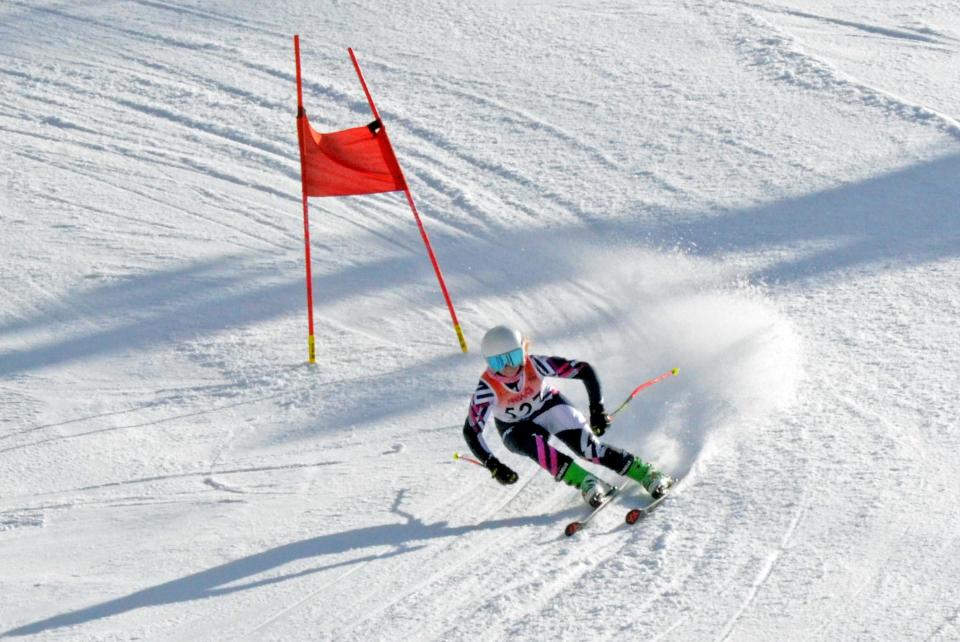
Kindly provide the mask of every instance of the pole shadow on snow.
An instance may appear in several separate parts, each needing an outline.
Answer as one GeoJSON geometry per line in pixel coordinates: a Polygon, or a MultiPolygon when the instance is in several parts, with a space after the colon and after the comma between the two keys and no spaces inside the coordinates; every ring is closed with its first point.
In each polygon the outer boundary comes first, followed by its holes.
{"type": "MultiPolygon", "coordinates": [[[[904,266],[960,255],[960,153],[854,183],[744,209],[682,216],[685,222],[672,223],[667,213],[634,221],[593,219],[582,225],[536,230],[490,229],[485,243],[453,241],[437,243],[448,275],[462,275],[453,292],[455,301],[468,302],[477,297],[502,297],[575,277],[582,266],[580,249],[596,248],[589,238],[614,247],[681,245],[695,255],[718,257],[728,253],[783,250],[787,257],[755,271],[749,277],[768,282],[786,282],[824,276],[861,265],[904,266]],[[506,248],[495,239],[513,238],[506,248]],[[523,275],[515,279],[504,278],[505,274],[523,275]],[[442,256],[445,244],[451,257],[442,256]]],[[[0,377],[97,356],[214,333],[302,312],[304,289],[299,265],[287,264],[296,275],[278,281],[276,263],[252,268],[246,256],[228,256],[123,279],[117,282],[68,295],[62,306],[0,325],[0,335],[39,330],[53,330],[66,323],[96,328],[30,347],[0,352],[0,377]]],[[[358,294],[373,293],[432,278],[426,259],[417,252],[339,267],[330,273],[314,276],[317,310],[358,294]]],[[[423,300],[409,303],[441,310],[442,301],[423,292],[423,300]]],[[[572,291],[570,297],[584,296],[582,291],[572,291]]]]}
{"type": "Polygon", "coordinates": [[[776,200],[758,206],[684,218],[688,222],[672,223],[665,216],[652,223],[640,222],[630,230],[619,229],[621,224],[604,225],[606,234],[625,234],[663,244],[678,244],[696,256],[721,257],[727,253],[783,251],[785,257],[749,274],[752,279],[772,283],[789,283],[806,279],[825,278],[845,270],[869,266],[893,270],[960,255],[960,154],[948,154],[933,160],[825,190],[776,200]]]}
{"type": "MultiPolygon", "coordinates": [[[[39,330],[53,331],[67,323],[94,329],[86,332],[71,331],[68,336],[28,348],[0,353],[0,377],[112,353],[142,349],[148,352],[152,345],[166,344],[258,323],[299,311],[302,307],[304,285],[302,278],[275,279],[276,265],[251,268],[244,256],[227,256],[212,260],[202,261],[183,267],[123,278],[119,282],[68,295],[62,305],[29,318],[0,326],[0,335],[39,330]]],[[[315,288],[324,295],[318,301],[318,307],[342,300],[356,293],[386,288],[401,284],[411,259],[405,257],[382,260],[344,268],[335,274],[314,276],[315,288]]]]}
{"type": "Polygon", "coordinates": [[[399,508],[405,492],[400,490],[391,511],[405,519],[403,523],[380,525],[314,537],[283,545],[101,603],[16,627],[1,633],[3,637],[33,635],[56,629],[81,625],[139,609],[225,596],[343,567],[388,559],[422,549],[431,541],[461,536],[469,533],[508,528],[554,524],[565,511],[554,514],[505,518],[474,525],[451,526],[445,521],[428,524],[399,508]],[[323,558],[348,552],[392,545],[393,550],[269,577],[254,578],[296,562],[323,558]]]}
{"type": "MultiPolygon", "coordinates": [[[[527,287],[526,280],[552,268],[564,274],[576,274],[578,266],[613,260],[603,250],[627,250],[632,247],[679,248],[690,255],[717,258],[736,253],[772,253],[769,263],[746,275],[754,281],[788,283],[810,279],[827,279],[845,270],[868,266],[896,269],[960,255],[960,154],[952,153],[895,170],[821,190],[773,199],[756,206],[687,212],[653,209],[642,203],[614,214],[578,209],[580,223],[539,228],[490,226],[478,236],[485,242],[457,249],[459,263],[478,266],[470,275],[482,278],[489,286],[488,296],[507,295],[527,287]]],[[[541,197],[555,210],[571,210],[568,201],[549,193],[541,197]]]]}
{"type": "MultiPolygon", "coordinates": [[[[0,324],[0,336],[32,332],[57,333],[63,326],[75,326],[84,330],[69,329],[62,338],[34,342],[30,347],[0,351],[0,378],[90,358],[136,350],[149,351],[151,347],[206,336],[290,315],[304,315],[304,286],[301,263],[283,262],[283,270],[261,256],[229,255],[184,266],[121,278],[116,282],[68,294],[57,304],[25,318],[0,324]],[[277,279],[277,272],[292,274],[288,279],[277,279]]],[[[421,251],[403,255],[366,260],[354,265],[340,265],[328,274],[318,273],[320,259],[314,258],[315,313],[321,315],[325,307],[359,296],[371,295],[416,283],[433,283],[429,263],[421,251]]],[[[425,286],[405,301],[408,306],[445,313],[439,292],[425,286]]],[[[456,289],[460,301],[489,295],[488,283],[469,278],[456,289]]],[[[567,278],[573,273],[559,269],[526,278],[529,287],[567,278]]]]}

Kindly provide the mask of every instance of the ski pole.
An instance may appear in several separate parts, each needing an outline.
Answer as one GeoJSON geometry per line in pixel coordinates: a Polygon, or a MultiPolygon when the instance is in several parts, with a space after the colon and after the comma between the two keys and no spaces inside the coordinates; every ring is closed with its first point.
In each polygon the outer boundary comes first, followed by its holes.
{"type": "Polygon", "coordinates": [[[638,393],[671,376],[677,376],[679,372],[679,368],[674,368],[669,371],[655,377],[637,386],[625,400],[621,403],[618,408],[608,415],[612,418],[627,406],[638,393]]]}
{"type": "Polygon", "coordinates": [[[477,460],[467,456],[464,456],[457,452],[454,452],[453,457],[455,461],[463,461],[477,465],[485,468],[484,464],[477,460]]]}

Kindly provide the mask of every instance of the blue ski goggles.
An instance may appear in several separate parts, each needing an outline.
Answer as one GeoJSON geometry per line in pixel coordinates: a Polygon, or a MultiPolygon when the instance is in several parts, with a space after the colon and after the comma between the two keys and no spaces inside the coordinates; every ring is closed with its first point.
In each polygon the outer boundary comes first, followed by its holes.
{"type": "Polygon", "coordinates": [[[498,373],[508,366],[522,366],[524,358],[524,349],[520,347],[505,353],[485,358],[491,370],[498,373]]]}

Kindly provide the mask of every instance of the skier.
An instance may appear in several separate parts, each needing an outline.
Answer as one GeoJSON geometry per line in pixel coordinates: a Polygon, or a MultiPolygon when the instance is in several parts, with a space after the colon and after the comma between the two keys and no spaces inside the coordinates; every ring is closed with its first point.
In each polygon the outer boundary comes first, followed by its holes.
{"type": "Polygon", "coordinates": [[[496,427],[506,448],[512,452],[531,458],[555,478],[579,489],[584,500],[593,507],[599,506],[612,487],[590,473],[570,457],[552,447],[547,441],[553,435],[580,457],[637,481],[655,498],[661,497],[673,483],[672,479],[638,457],[614,446],[602,444],[594,436],[603,436],[612,419],[605,412],[600,384],[592,367],[586,362],[528,354],[529,344],[517,330],[501,325],[489,330],[482,339],[481,350],[488,364],[472,397],[463,433],[470,450],[500,484],[514,484],[518,478],[517,474],[493,455],[484,440],[482,433],[488,415],[493,412],[496,427]],[[585,416],[557,390],[544,384],[546,376],[582,380],[588,393],[590,414],[589,425],[585,416]]]}

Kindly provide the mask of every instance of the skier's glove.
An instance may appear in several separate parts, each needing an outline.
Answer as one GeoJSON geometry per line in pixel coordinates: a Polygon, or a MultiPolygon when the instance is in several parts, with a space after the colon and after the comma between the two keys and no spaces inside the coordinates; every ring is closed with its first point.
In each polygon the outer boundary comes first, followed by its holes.
{"type": "Polygon", "coordinates": [[[518,475],[511,469],[496,458],[491,456],[487,461],[485,465],[491,472],[492,477],[496,479],[500,484],[507,485],[515,483],[518,479],[518,475]]]}
{"type": "Polygon", "coordinates": [[[603,404],[597,404],[590,407],[590,427],[594,434],[598,436],[602,436],[610,426],[611,421],[610,417],[606,414],[603,404]]]}

